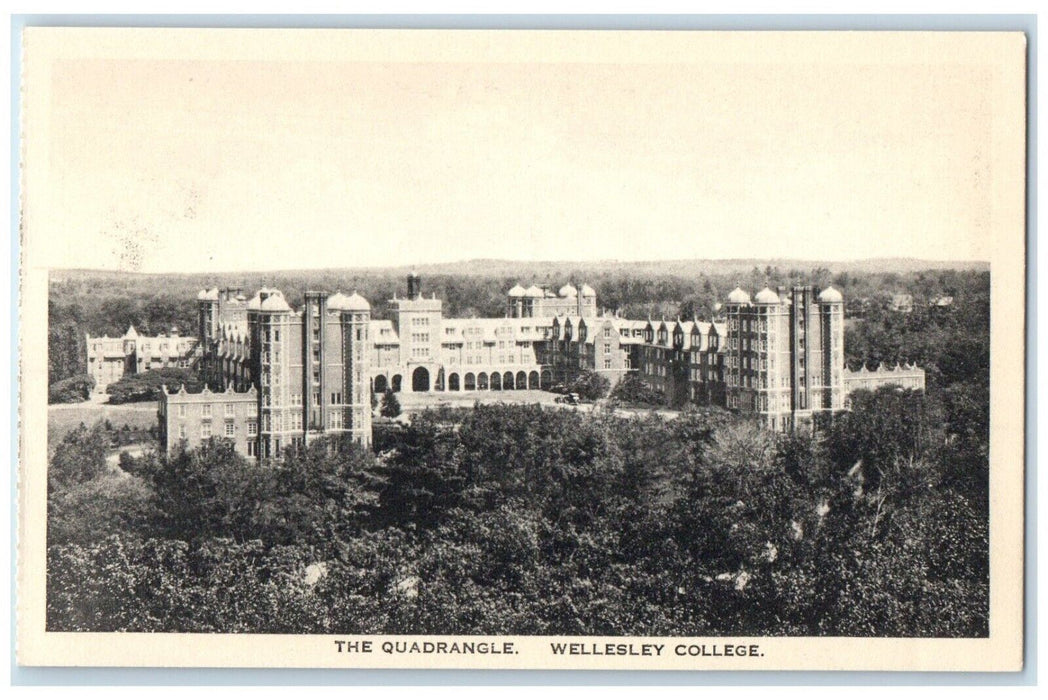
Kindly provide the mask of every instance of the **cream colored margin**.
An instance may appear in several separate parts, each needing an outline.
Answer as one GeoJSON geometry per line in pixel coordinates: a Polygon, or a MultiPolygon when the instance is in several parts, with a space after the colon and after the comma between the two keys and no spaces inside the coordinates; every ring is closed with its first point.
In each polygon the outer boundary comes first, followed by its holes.
{"type": "MultiPolygon", "coordinates": [[[[272,667],[680,669],[819,669],[969,671],[1012,671],[1021,669],[1023,629],[1023,531],[1025,242],[1025,37],[1017,33],[538,32],[458,31],[114,29],[30,28],[24,32],[23,188],[21,339],[21,408],[19,517],[18,662],[25,665],[272,667]],[[609,639],[667,645],[663,657],[553,656],[547,638],[512,637],[517,655],[433,656],[335,653],[334,636],[311,636],[48,633],[44,631],[47,392],[46,326],[48,250],[64,245],[60,238],[34,236],[34,220],[40,215],[37,194],[48,190],[51,69],[56,62],[89,58],[199,60],[246,59],[352,61],[479,61],[664,62],[683,63],[751,61],[773,55],[778,63],[902,64],[940,62],[994,69],[992,139],[992,231],[991,417],[991,618],[989,639],[959,640],[835,638],[791,638],[731,639],[732,643],[759,643],[763,656],[751,658],[676,657],[672,652],[676,639],[609,639]]],[[[706,639],[693,641],[710,645],[727,640],[706,639]]],[[[384,637],[369,637],[378,649],[384,637]]]]}

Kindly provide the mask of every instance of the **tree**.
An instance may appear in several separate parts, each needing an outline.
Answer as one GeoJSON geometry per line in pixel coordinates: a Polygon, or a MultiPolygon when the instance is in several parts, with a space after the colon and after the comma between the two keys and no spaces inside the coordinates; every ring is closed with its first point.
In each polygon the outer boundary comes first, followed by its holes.
{"type": "Polygon", "coordinates": [[[157,400],[162,387],[166,386],[170,390],[175,390],[184,385],[186,390],[194,393],[203,389],[204,384],[194,372],[188,369],[175,367],[166,367],[124,377],[106,387],[106,392],[109,396],[109,403],[116,404],[157,400]]]}
{"type": "Polygon", "coordinates": [[[203,537],[231,537],[241,542],[256,537],[262,512],[267,507],[268,495],[273,493],[274,470],[259,468],[236,452],[231,442],[212,438],[196,449],[181,451],[161,461],[153,475],[153,484],[162,514],[164,529],[168,536],[190,541],[203,537]]]}
{"type": "Polygon", "coordinates": [[[60,320],[61,314],[54,304],[49,304],[48,353],[48,379],[49,385],[74,376],[83,375],[86,371],[86,338],[75,320],[60,320]]]}
{"type": "Polygon", "coordinates": [[[399,401],[392,389],[387,389],[383,396],[380,414],[384,417],[392,419],[400,415],[402,411],[399,401]]]}
{"type": "Polygon", "coordinates": [[[606,376],[597,372],[589,370],[585,370],[580,372],[569,382],[568,387],[569,392],[577,393],[583,400],[595,401],[600,399],[607,395],[610,388],[610,382],[606,376]]]}
{"type": "Polygon", "coordinates": [[[48,404],[67,403],[74,403],[88,400],[91,391],[95,385],[93,378],[86,374],[80,374],[58,381],[48,387],[48,404]]]}
{"type": "Polygon", "coordinates": [[[101,425],[96,425],[90,429],[81,424],[78,428],[68,433],[57,446],[51,458],[48,473],[48,484],[49,492],[90,481],[107,471],[106,457],[109,443],[109,439],[101,425]]]}
{"type": "Polygon", "coordinates": [[[123,533],[131,536],[152,533],[157,517],[152,490],[147,482],[140,478],[112,473],[104,473],[89,481],[71,484],[51,494],[48,500],[47,536],[49,545],[72,543],[86,544],[115,533],[123,533]]]}
{"type": "Polygon", "coordinates": [[[614,401],[630,405],[660,407],[666,405],[666,399],[663,393],[654,389],[641,379],[637,373],[631,372],[621,379],[611,392],[609,398],[614,401]]]}

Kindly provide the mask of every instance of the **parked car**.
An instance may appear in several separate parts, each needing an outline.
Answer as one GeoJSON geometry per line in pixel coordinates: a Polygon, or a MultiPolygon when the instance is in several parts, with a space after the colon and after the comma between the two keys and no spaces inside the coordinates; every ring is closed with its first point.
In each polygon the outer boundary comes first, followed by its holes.
{"type": "Polygon", "coordinates": [[[579,400],[579,395],[576,393],[568,393],[561,396],[555,397],[555,403],[565,404],[572,405],[578,405],[580,401],[579,400]]]}

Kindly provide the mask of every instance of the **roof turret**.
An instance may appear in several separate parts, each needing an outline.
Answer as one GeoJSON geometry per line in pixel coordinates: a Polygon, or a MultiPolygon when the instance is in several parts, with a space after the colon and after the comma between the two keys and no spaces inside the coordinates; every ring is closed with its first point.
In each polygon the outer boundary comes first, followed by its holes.
{"type": "Polygon", "coordinates": [[[819,294],[818,300],[822,302],[835,303],[843,302],[843,297],[841,293],[832,286],[829,286],[819,294]]]}
{"type": "Polygon", "coordinates": [[[728,298],[729,303],[738,304],[746,304],[750,303],[750,295],[739,287],[736,287],[733,291],[729,293],[728,298]]]}
{"type": "Polygon", "coordinates": [[[356,292],[355,292],[347,298],[343,306],[342,305],[342,310],[347,311],[370,311],[370,305],[367,300],[356,292]]]}
{"type": "Polygon", "coordinates": [[[777,293],[767,287],[766,287],[756,294],[755,299],[756,303],[765,304],[778,304],[781,300],[777,293]]]}

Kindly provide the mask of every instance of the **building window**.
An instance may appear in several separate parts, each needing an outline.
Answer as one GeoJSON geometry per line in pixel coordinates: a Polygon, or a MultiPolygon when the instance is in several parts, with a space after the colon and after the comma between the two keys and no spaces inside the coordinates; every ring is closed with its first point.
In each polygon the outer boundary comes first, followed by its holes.
{"type": "Polygon", "coordinates": [[[225,436],[230,438],[234,437],[235,433],[234,421],[227,421],[225,424],[225,436]]]}
{"type": "Polygon", "coordinates": [[[212,417],[212,408],[211,404],[202,404],[202,413],[203,417],[208,418],[212,417]]]}
{"type": "Polygon", "coordinates": [[[178,413],[177,411],[178,417],[184,418],[186,415],[186,404],[182,404],[178,406],[178,413]]]}
{"type": "Polygon", "coordinates": [[[604,361],[604,369],[611,369],[612,367],[612,363],[611,358],[605,358],[604,361]]]}
{"type": "Polygon", "coordinates": [[[211,423],[203,423],[201,426],[201,439],[207,439],[212,436],[211,423]]]}
{"type": "Polygon", "coordinates": [[[186,439],[187,435],[187,433],[185,425],[179,425],[179,431],[178,429],[179,438],[182,439],[186,439]]]}
{"type": "Polygon", "coordinates": [[[225,403],[225,416],[230,417],[235,416],[235,408],[234,404],[230,403],[225,403]]]}
{"type": "Polygon", "coordinates": [[[247,422],[247,436],[253,436],[257,435],[258,429],[257,431],[258,426],[257,421],[252,419],[247,422]]]}

